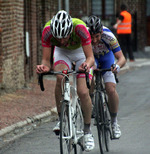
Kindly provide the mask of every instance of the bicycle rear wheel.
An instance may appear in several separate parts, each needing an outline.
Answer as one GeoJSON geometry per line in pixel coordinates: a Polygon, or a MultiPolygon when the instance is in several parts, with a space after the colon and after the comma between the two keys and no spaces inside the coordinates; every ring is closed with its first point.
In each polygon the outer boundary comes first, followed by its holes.
{"type": "Polygon", "coordinates": [[[73,142],[70,131],[69,116],[69,106],[68,106],[66,101],[63,101],[62,104],[61,110],[60,125],[60,153],[63,154],[75,154],[76,148],[73,144],[73,142]]]}
{"type": "Polygon", "coordinates": [[[104,119],[103,113],[103,109],[101,105],[102,103],[102,98],[99,92],[96,92],[95,95],[95,105],[96,109],[95,107],[96,114],[95,118],[97,129],[98,135],[98,139],[99,143],[100,153],[103,154],[104,152],[104,144],[105,140],[104,135],[104,123],[103,119],[104,119]]]}

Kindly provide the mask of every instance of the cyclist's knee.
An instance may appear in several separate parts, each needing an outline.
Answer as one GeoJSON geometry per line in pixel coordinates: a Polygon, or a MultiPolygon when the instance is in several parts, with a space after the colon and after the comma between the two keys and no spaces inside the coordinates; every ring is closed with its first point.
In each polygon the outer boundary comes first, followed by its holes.
{"type": "Polygon", "coordinates": [[[57,75],[57,85],[61,85],[61,83],[63,76],[61,75],[57,75]]]}
{"type": "Polygon", "coordinates": [[[108,86],[107,88],[106,86],[106,91],[108,95],[112,95],[116,93],[116,87],[114,86],[108,86]]]}
{"type": "Polygon", "coordinates": [[[89,96],[89,91],[85,89],[79,90],[81,89],[78,89],[78,93],[79,97],[86,98],[89,96]]]}

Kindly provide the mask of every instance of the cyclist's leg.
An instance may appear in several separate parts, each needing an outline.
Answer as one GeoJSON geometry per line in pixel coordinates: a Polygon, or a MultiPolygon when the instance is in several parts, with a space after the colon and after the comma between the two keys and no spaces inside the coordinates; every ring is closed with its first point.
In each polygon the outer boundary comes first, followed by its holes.
{"type": "MultiPolygon", "coordinates": [[[[103,73],[103,77],[105,85],[106,90],[108,97],[109,109],[112,114],[113,115],[114,115],[116,114],[115,119],[112,115],[112,120],[116,120],[117,113],[118,111],[119,99],[118,94],[116,90],[116,83],[114,75],[111,71],[108,71],[103,73]]],[[[111,66],[114,62],[115,61],[114,56],[112,52],[111,52],[107,55],[109,56],[102,61],[101,62],[101,68],[110,68],[111,66]]]]}
{"type": "MultiPolygon", "coordinates": [[[[77,91],[81,101],[81,107],[83,112],[84,118],[84,129],[85,137],[84,135],[85,145],[85,151],[89,151],[93,149],[95,145],[94,144],[94,139],[91,133],[90,124],[91,126],[91,112],[92,106],[91,99],[89,93],[89,89],[87,87],[85,78],[85,74],[79,74],[77,77],[77,91]]],[[[85,60],[86,59],[82,48],[78,48],[80,49],[76,50],[75,55],[75,59],[74,59],[76,63],[76,69],[77,71],[79,67],[85,60]]]]}
{"type": "MultiPolygon", "coordinates": [[[[85,78],[85,74],[83,72],[82,74],[78,74],[77,77],[77,91],[81,101],[81,107],[83,111],[84,117],[84,122],[87,126],[87,130],[84,131],[87,131],[87,133],[90,132],[91,115],[91,113],[92,105],[89,93],[89,89],[87,87],[85,78]]],[[[79,66],[85,61],[85,56],[81,47],[80,50],[78,54],[78,59],[76,59],[76,68],[74,69],[78,70],[79,66]]]]}
{"type": "Polygon", "coordinates": [[[106,72],[103,77],[104,77],[106,91],[108,96],[108,101],[109,107],[111,118],[112,127],[114,127],[114,137],[116,138],[120,138],[121,134],[121,132],[119,128],[119,125],[117,123],[117,117],[119,102],[119,98],[118,94],[116,90],[116,83],[115,79],[114,74],[110,72],[107,75],[107,72],[106,72]]]}
{"type": "MultiPolygon", "coordinates": [[[[66,54],[66,50],[64,49],[60,49],[62,48],[55,47],[54,56],[54,71],[60,71],[66,69],[70,69],[71,67],[71,63],[69,59],[66,54]]],[[[60,114],[60,108],[61,110],[60,103],[61,99],[62,101],[62,96],[61,85],[62,75],[57,75],[57,79],[55,89],[55,96],[57,108],[58,114],[60,114]]]]}
{"type": "MultiPolygon", "coordinates": [[[[84,122],[85,124],[89,124],[90,126],[91,120],[91,111],[92,105],[91,100],[89,95],[89,91],[86,85],[85,78],[78,78],[77,83],[77,87],[78,87],[77,89],[79,97],[80,97],[82,110],[83,110],[84,118],[84,122]]],[[[87,133],[91,131],[89,130],[85,130],[88,132],[87,133]]]]}
{"type": "Polygon", "coordinates": [[[105,86],[108,97],[109,106],[110,112],[115,113],[117,113],[118,112],[119,98],[118,94],[116,90],[116,84],[114,74],[111,72],[106,72],[103,76],[105,84],[105,86]]]}

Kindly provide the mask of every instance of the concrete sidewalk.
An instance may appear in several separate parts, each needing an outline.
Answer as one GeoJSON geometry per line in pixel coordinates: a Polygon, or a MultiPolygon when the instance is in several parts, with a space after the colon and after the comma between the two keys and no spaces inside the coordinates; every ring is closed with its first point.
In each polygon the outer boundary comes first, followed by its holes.
{"type": "Polygon", "coordinates": [[[144,66],[146,66],[150,65],[150,58],[139,58],[134,61],[136,62],[131,62],[127,61],[126,65],[122,68],[121,67],[121,71],[128,70],[133,69],[131,68],[136,68],[144,66]]]}
{"type": "MultiPolygon", "coordinates": [[[[44,107],[46,108],[44,112],[39,112],[41,113],[35,112],[37,115],[30,114],[32,110],[28,113],[31,115],[27,115],[27,118],[21,121],[15,123],[9,126],[5,127],[0,130],[0,148],[4,146],[22,136],[29,133],[37,127],[43,123],[56,120],[57,116],[56,115],[56,110],[54,102],[50,104],[52,105],[47,105],[48,107],[49,108],[44,107]]],[[[146,56],[141,58],[136,57],[135,62],[131,62],[127,61],[126,65],[122,68],[120,73],[123,73],[131,69],[133,69],[139,67],[150,65],[150,57],[146,58],[146,56]]],[[[47,98],[46,95],[48,95],[50,94],[46,92],[44,93],[46,94],[42,93],[43,98],[39,97],[38,97],[41,93],[40,89],[38,92],[40,94],[37,94],[37,93],[30,97],[30,100],[34,98],[31,97],[37,97],[36,100],[37,98],[39,102],[37,110],[40,108],[40,105],[43,105],[44,99],[47,98]],[[41,99],[41,100],[38,99],[42,98],[41,99]],[[40,101],[42,100],[43,102],[40,101]]],[[[20,112],[26,112],[26,115],[28,110],[23,110],[20,112]]],[[[35,104],[30,108],[34,110],[35,104]]],[[[51,101],[54,99],[54,96],[49,95],[52,97],[51,101]]],[[[49,84],[53,84],[55,82],[54,80],[49,84]]],[[[50,88],[49,87],[46,83],[45,85],[47,86],[46,89],[50,88]]],[[[30,91],[28,96],[32,95],[31,94],[30,91]]],[[[54,85],[50,87],[55,88],[54,87],[54,85]]],[[[48,102],[47,104],[49,104],[49,100],[46,102],[48,102]]],[[[27,105],[26,106],[30,104],[23,103],[27,105]]],[[[51,94],[55,92],[50,92],[51,94]]],[[[36,89],[38,88],[40,87],[36,87],[36,89]]],[[[24,98],[27,99],[28,97],[24,98]]],[[[32,102],[33,101],[29,102],[32,103],[32,102]]],[[[25,108],[24,106],[23,108],[25,108]]],[[[1,109],[0,111],[1,113],[1,109]]]]}

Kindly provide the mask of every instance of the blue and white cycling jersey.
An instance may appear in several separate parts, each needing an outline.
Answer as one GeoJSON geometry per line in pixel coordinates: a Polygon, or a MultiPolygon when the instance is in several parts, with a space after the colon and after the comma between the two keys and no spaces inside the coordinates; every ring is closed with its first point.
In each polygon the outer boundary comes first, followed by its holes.
{"type": "Polygon", "coordinates": [[[107,27],[103,26],[103,33],[101,37],[101,40],[97,46],[92,46],[92,47],[94,54],[95,59],[97,66],[98,66],[100,62],[101,68],[110,68],[113,63],[114,65],[115,60],[114,53],[115,53],[121,50],[120,46],[118,42],[118,41],[114,35],[107,27]]]}

